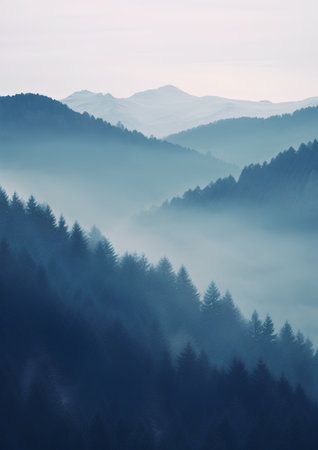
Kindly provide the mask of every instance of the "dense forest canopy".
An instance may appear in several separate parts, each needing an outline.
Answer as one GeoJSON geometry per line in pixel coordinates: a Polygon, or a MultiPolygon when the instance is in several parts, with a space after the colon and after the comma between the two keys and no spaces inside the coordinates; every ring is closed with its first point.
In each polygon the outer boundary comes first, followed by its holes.
{"type": "Polygon", "coordinates": [[[213,281],[201,298],[184,267],[175,273],[168,259],[164,258],[155,267],[143,256],[127,254],[118,257],[110,242],[95,227],[87,234],[77,222],[69,229],[63,218],[56,219],[48,205],[39,205],[33,196],[25,203],[15,193],[10,200],[3,189],[0,195],[0,344],[2,356],[0,366],[0,390],[1,404],[0,439],[2,448],[11,449],[151,449],[192,450],[203,449],[314,449],[317,437],[318,409],[313,400],[318,398],[318,358],[311,342],[300,332],[295,332],[287,321],[278,333],[269,315],[262,321],[255,312],[249,321],[240,314],[229,293],[222,294],[213,281]]]}
{"type": "Polygon", "coordinates": [[[198,187],[187,191],[182,197],[176,197],[163,205],[162,211],[175,211],[197,209],[212,213],[219,211],[235,211],[239,214],[248,211],[250,215],[259,215],[261,211],[272,214],[270,219],[278,222],[283,219],[284,225],[299,225],[315,228],[317,221],[318,165],[318,143],[316,140],[306,145],[302,144],[297,151],[292,148],[279,154],[268,163],[258,164],[251,164],[243,169],[237,181],[231,176],[212,182],[202,189],[198,187]]]}
{"type": "Polygon", "coordinates": [[[242,167],[251,163],[258,163],[265,160],[269,160],[283,150],[292,146],[296,148],[302,143],[314,140],[318,137],[318,107],[310,107],[298,110],[291,114],[276,115],[266,118],[243,117],[239,118],[222,120],[178,133],[167,137],[167,141],[204,152],[211,152],[214,156],[242,167]]]}

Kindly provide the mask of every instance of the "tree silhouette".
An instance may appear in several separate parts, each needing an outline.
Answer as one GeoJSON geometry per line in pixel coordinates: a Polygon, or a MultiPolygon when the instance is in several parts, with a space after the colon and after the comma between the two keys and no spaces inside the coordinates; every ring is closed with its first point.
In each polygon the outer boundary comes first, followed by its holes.
{"type": "Polygon", "coordinates": [[[75,222],[72,229],[70,237],[70,243],[72,255],[76,258],[84,258],[87,252],[87,244],[85,236],[78,222],[75,222]]]}
{"type": "Polygon", "coordinates": [[[270,316],[271,315],[267,315],[264,322],[262,326],[262,332],[265,343],[272,344],[276,339],[275,331],[273,322],[270,316]]]}
{"type": "Polygon", "coordinates": [[[102,237],[102,238],[97,244],[95,250],[95,255],[96,261],[102,269],[103,270],[107,272],[107,271],[111,271],[115,269],[117,259],[115,251],[113,247],[109,241],[106,238],[102,237]]]}
{"type": "Polygon", "coordinates": [[[220,291],[218,289],[213,281],[212,281],[209,286],[204,296],[202,304],[201,309],[204,314],[208,314],[217,312],[218,308],[219,301],[221,297],[220,291]]]}
{"type": "Polygon", "coordinates": [[[260,342],[262,334],[262,324],[256,311],[254,311],[250,320],[249,325],[250,334],[252,338],[255,342],[260,342]]]}
{"type": "Polygon", "coordinates": [[[68,238],[68,227],[64,218],[62,214],[59,219],[57,229],[58,235],[60,239],[64,240],[68,238]]]}
{"type": "Polygon", "coordinates": [[[61,218],[57,227],[51,210],[33,200],[25,207],[17,196],[7,212],[10,226],[0,229],[0,447],[12,450],[23,448],[73,450],[102,449],[154,449],[158,450],[299,448],[313,450],[317,442],[318,406],[312,399],[317,399],[318,362],[312,343],[299,332],[295,335],[289,323],[285,324],[277,338],[269,315],[262,324],[256,312],[249,322],[240,315],[229,293],[221,297],[215,285],[210,286],[206,299],[208,322],[202,321],[205,313],[200,308],[196,290],[183,267],[176,277],[168,260],[164,260],[155,268],[143,256],[125,254],[118,258],[107,239],[99,235],[95,247],[86,237],[79,225],[75,223],[69,238],[65,220],[61,218]],[[31,220],[30,211],[34,206],[40,220],[31,220]],[[188,341],[179,354],[180,345],[188,341]],[[109,262],[112,269],[104,270],[109,262]]]}

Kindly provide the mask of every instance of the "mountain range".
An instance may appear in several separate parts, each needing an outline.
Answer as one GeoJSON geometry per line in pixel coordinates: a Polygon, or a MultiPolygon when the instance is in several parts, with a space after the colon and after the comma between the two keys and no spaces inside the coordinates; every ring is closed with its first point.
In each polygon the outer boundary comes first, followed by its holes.
{"type": "MultiPolygon", "coordinates": [[[[164,141],[147,138],[140,133],[114,127],[100,119],[95,119],[87,113],[81,114],[73,111],[65,105],[48,97],[31,94],[0,98],[0,159],[2,175],[4,170],[10,170],[9,182],[26,192],[38,193],[47,187],[46,198],[54,205],[57,195],[61,195],[63,203],[68,200],[67,210],[71,211],[78,204],[72,200],[73,193],[83,201],[90,198],[94,198],[100,212],[104,209],[126,216],[154,203],[162,201],[167,197],[186,188],[232,172],[235,167],[211,157],[164,141]],[[52,183],[48,189],[49,179],[52,183]]],[[[77,215],[82,208],[77,207],[73,214],[77,215]]],[[[117,214],[109,214],[113,219],[117,214]]]]}
{"type": "Polygon", "coordinates": [[[243,117],[235,119],[226,119],[184,131],[167,137],[167,141],[205,152],[210,152],[217,157],[242,167],[251,163],[256,163],[271,159],[283,150],[292,146],[296,148],[303,142],[312,141],[318,137],[318,107],[309,107],[296,111],[291,114],[278,115],[267,118],[257,118],[243,117]]]}
{"type": "Polygon", "coordinates": [[[228,99],[216,96],[208,96],[198,97],[187,93],[171,85],[137,93],[127,98],[116,98],[109,93],[105,94],[91,92],[86,90],[75,92],[61,101],[77,112],[87,112],[103,119],[115,125],[119,122],[125,127],[131,130],[135,129],[148,136],[153,135],[159,138],[204,124],[227,118],[234,118],[243,116],[256,117],[267,117],[277,114],[289,113],[302,108],[318,105],[318,97],[314,97],[303,100],[277,103],[266,101],[252,101],[228,99]]]}

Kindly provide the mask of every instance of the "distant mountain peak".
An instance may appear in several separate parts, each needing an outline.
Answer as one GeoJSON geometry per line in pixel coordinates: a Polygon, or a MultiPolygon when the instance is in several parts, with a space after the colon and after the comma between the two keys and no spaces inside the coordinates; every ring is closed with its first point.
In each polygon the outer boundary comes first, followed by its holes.
{"type": "Polygon", "coordinates": [[[188,93],[171,84],[167,84],[159,87],[138,92],[128,97],[117,98],[109,93],[104,94],[87,91],[82,91],[73,94],[61,101],[76,111],[81,112],[86,111],[115,125],[119,120],[130,130],[137,130],[148,136],[153,135],[160,138],[188,129],[223,119],[242,117],[266,117],[288,113],[305,107],[318,105],[318,98],[306,99],[302,101],[275,103],[266,100],[260,101],[238,100],[214,96],[196,96],[188,93]]]}
{"type": "Polygon", "coordinates": [[[162,91],[178,92],[181,93],[179,92],[189,95],[191,94],[188,94],[184,91],[180,89],[173,85],[168,85],[170,84],[166,85],[165,85],[158,88],[157,90],[162,91]]]}
{"type": "Polygon", "coordinates": [[[76,91],[70,95],[89,95],[96,94],[91,91],[87,90],[79,90],[81,91],[76,91]]]}
{"type": "Polygon", "coordinates": [[[177,96],[187,97],[191,98],[192,96],[184,91],[172,85],[165,85],[158,88],[150,89],[133,94],[130,98],[132,99],[137,98],[161,98],[177,96]]]}

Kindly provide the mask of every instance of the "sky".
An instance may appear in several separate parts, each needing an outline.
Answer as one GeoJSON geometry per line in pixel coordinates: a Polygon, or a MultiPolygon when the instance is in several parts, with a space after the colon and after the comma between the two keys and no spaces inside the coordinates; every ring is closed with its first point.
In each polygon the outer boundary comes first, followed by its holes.
{"type": "Polygon", "coordinates": [[[75,91],[85,89],[97,92],[109,92],[118,97],[126,97],[138,91],[171,84],[195,95],[217,95],[225,97],[258,100],[268,99],[274,101],[296,100],[318,95],[318,0],[159,0],[0,0],[0,95],[10,95],[21,92],[36,92],[60,99],[75,91]]]}

